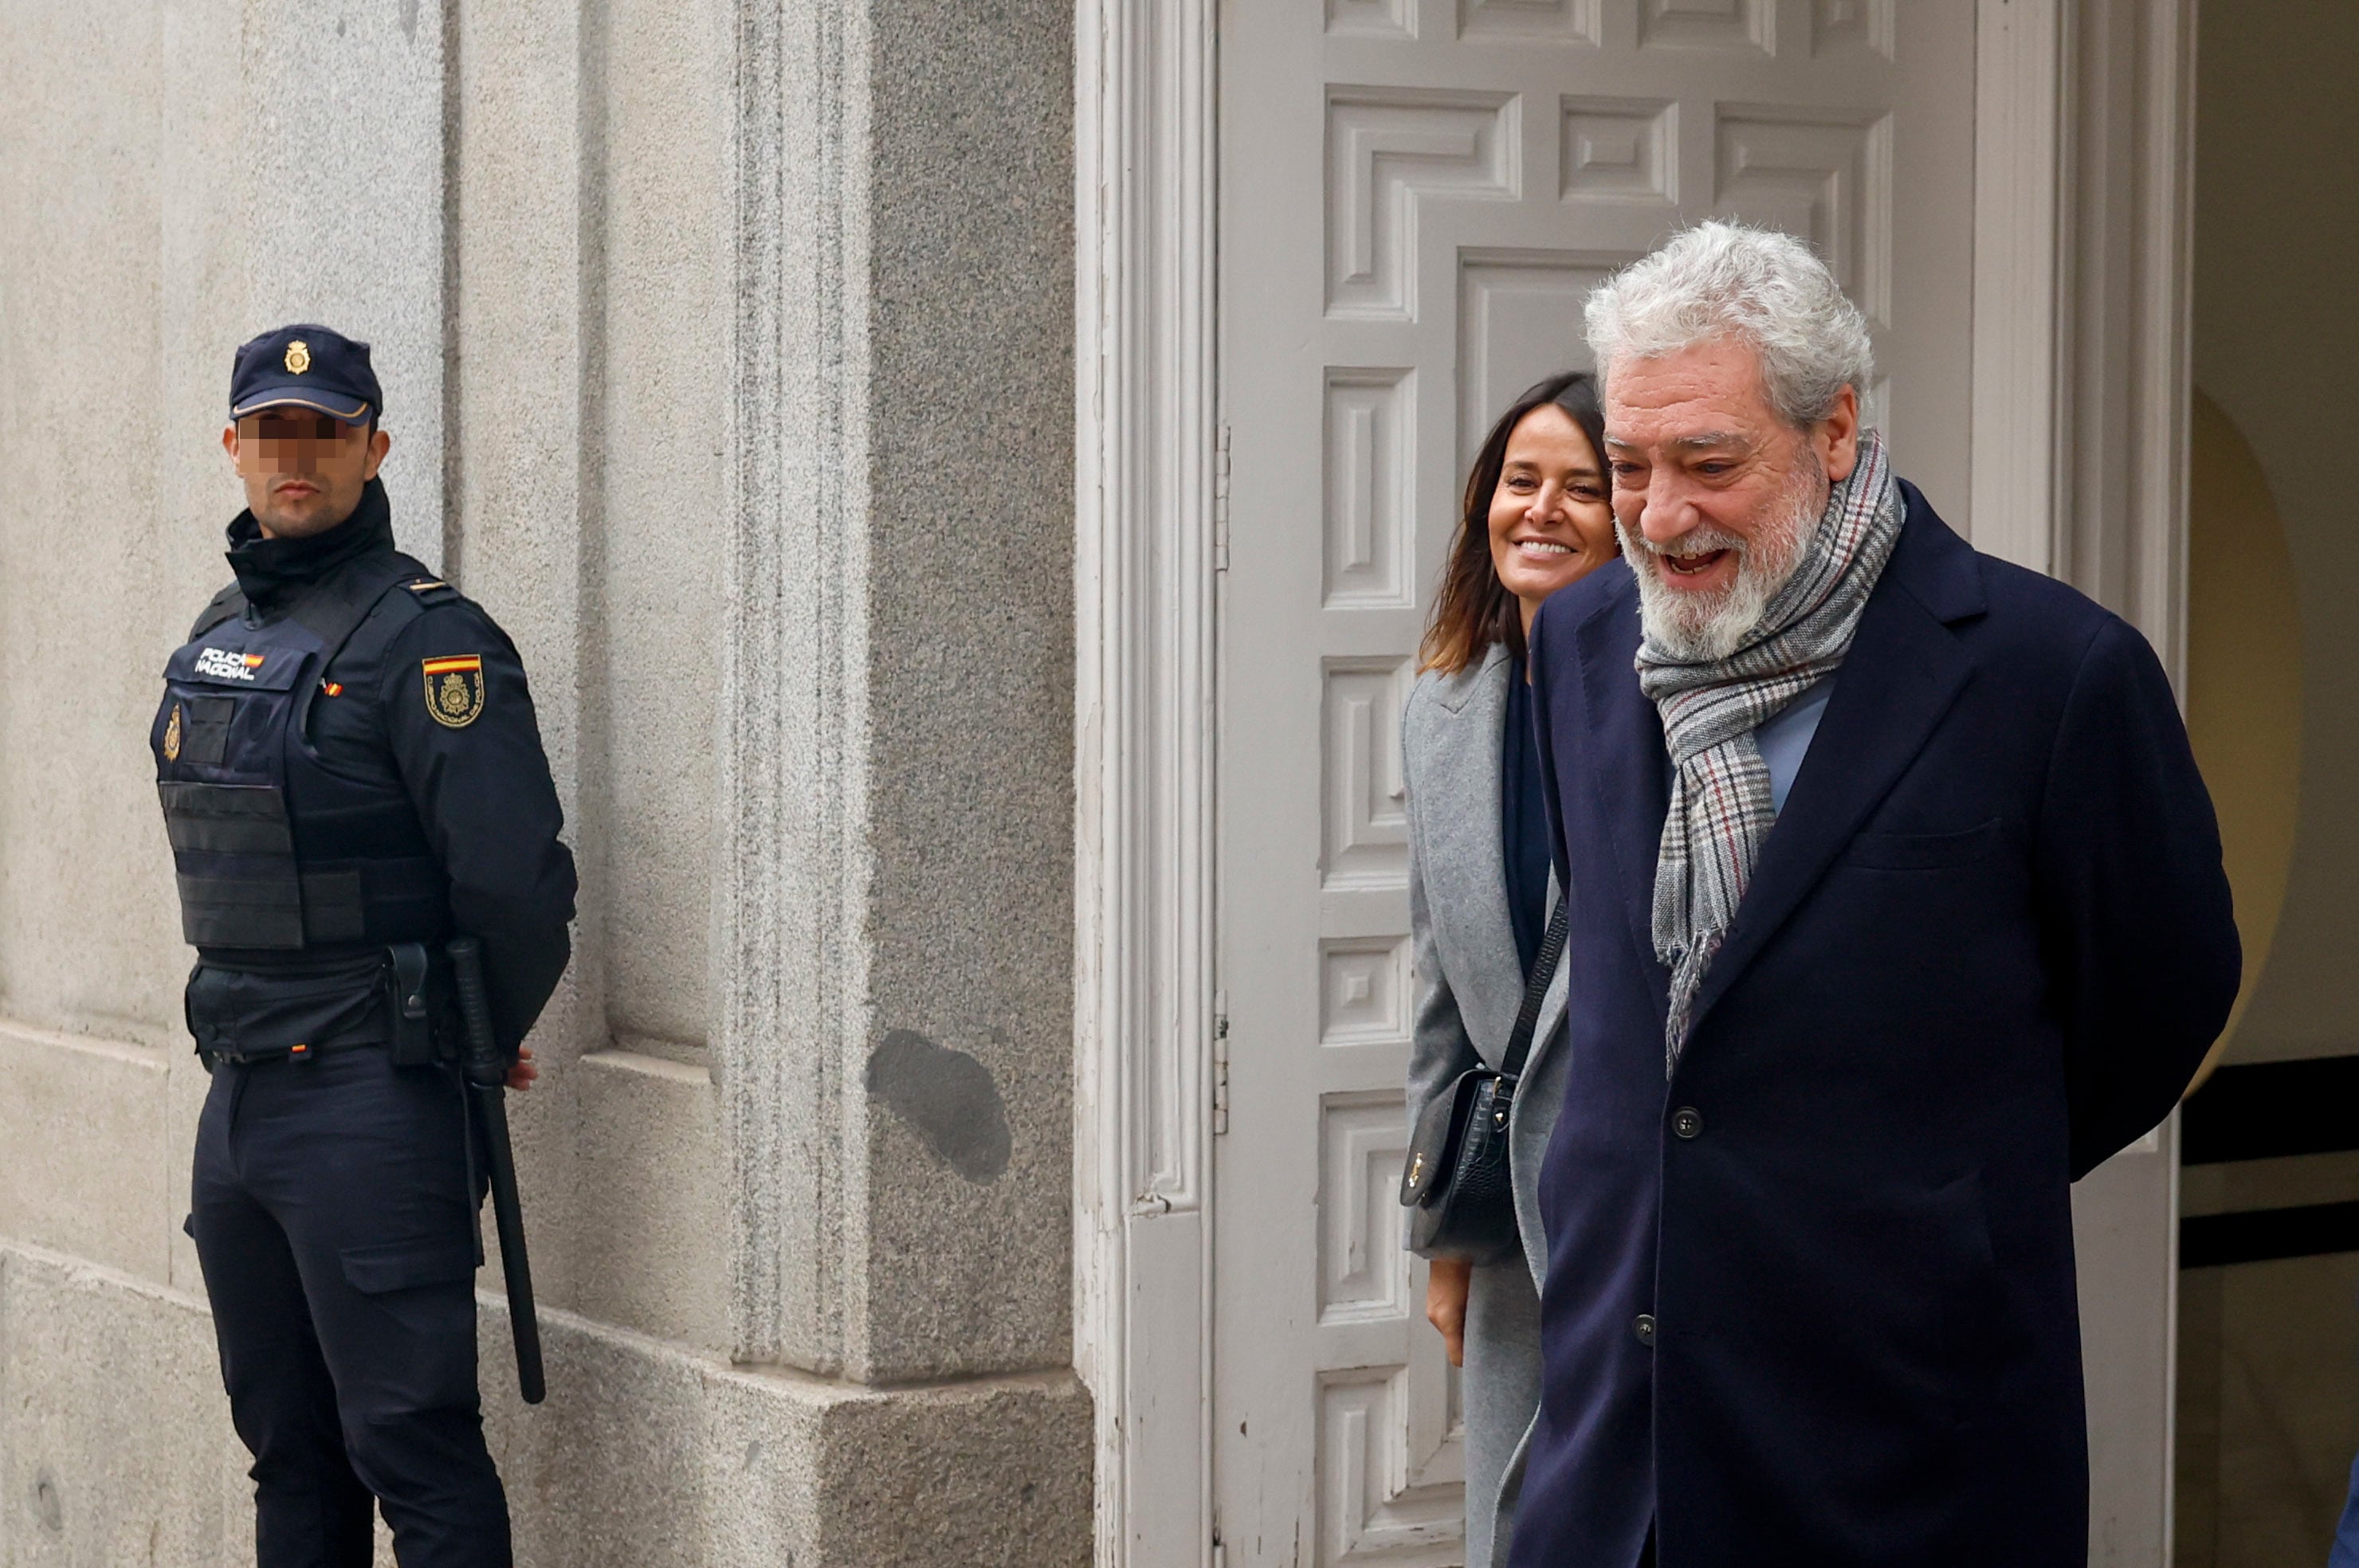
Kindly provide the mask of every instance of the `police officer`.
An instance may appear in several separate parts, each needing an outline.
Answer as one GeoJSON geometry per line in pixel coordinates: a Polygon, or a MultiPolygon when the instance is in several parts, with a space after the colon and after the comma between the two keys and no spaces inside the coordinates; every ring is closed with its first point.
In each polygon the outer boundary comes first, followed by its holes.
{"type": "Polygon", "coordinates": [[[567,966],[576,880],[521,663],[510,641],[481,609],[395,547],[379,468],[389,444],[367,346],[317,325],[293,325],[256,337],[236,351],[223,443],[249,503],[227,530],[234,582],[212,600],[169,665],[151,736],[187,937],[199,954],[186,993],[186,1021],[212,1076],[198,1130],[190,1227],[203,1267],[235,1429],[253,1454],[261,1568],[363,1568],[372,1561],[372,1503],[382,1505],[403,1568],[511,1563],[506,1499],[480,1427],[474,1294],[481,1153],[468,1122],[443,944],[461,933],[481,941],[496,1035],[519,1089],[535,1073],[520,1043],[567,966]]]}

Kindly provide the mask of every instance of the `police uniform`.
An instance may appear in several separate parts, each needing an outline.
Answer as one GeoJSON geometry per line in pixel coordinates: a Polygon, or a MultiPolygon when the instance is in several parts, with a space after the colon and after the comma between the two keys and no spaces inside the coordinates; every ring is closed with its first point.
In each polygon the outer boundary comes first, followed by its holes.
{"type": "MultiPolygon", "coordinates": [[[[566,968],[576,880],[521,664],[512,643],[482,610],[394,546],[385,488],[372,479],[352,517],[311,538],[265,538],[250,511],[231,524],[229,560],[237,579],[208,605],[169,665],[150,739],[176,866],[185,938],[199,951],[185,997],[187,1023],[213,1076],[197,1134],[190,1227],[203,1267],[235,1429],[253,1454],[262,1568],[369,1563],[373,1504],[381,1504],[404,1568],[511,1562],[505,1498],[480,1428],[473,1286],[482,1189],[442,946],[462,933],[483,944],[497,1043],[512,1055],[566,968]]],[[[314,326],[267,333],[239,351],[232,411],[297,402],[333,414],[382,408],[365,347],[314,326]]]]}

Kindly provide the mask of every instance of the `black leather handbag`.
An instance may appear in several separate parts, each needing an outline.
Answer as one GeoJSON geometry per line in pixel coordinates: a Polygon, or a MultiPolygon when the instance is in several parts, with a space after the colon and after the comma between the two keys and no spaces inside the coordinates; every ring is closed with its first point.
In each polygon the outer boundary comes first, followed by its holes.
{"type": "Polygon", "coordinates": [[[1409,1249],[1420,1256],[1488,1264],[1514,1255],[1520,1248],[1509,1161],[1508,1137],[1514,1094],[1527,1058],[1541,1006],[1566,941],[1567,909],[1560,898],[1536,954],[1520,1010],[1500,1066],[1470,1068],[1429,1105],[1414,1130],[1398,1199],[1409,1211],[1409,1249]]]}

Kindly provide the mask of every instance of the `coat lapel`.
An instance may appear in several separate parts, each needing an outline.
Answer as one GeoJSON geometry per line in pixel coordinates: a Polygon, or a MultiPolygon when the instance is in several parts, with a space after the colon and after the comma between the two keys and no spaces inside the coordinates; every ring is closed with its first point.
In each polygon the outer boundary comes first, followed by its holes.
{"type": "Polygon", "coordinates": [[[1494,1062],[1504,1051],[1523,987],[1507,903],[1504,846],[1501,835],[1505,709],[1512,661],[1506,648],[1495,645],[1483,663],[1453,682],[1440,697],[1440,743],[1429,749],[1413,786],[1423,796],[1427,854],[1423,867],[1429,912],[1438,923],[1450,968],[1460,971],[1462,1014],[1480,1052],[1494,1062]]]}
{"type": "Polygon", "coordinates": [[[1884,576],[1872,593],[1832,697],[1719,954],[1714,957],[1697,999],[1696,1028],[1794,911],[1922,749],[1969,679],[1973,666],[1948,623],[1982,612],[1984,602],[1973,551],[1934,514],[1913,486],[1902,485],[1909,516],[1884,576]]]}
{"type": "Polygon", "coordinates": [[[1577,627],[1582,701],[1590,752],[1583,769],[1596,795],[1597,820],[1608,824],[1621,900],[1636,948],[1654,982],[1651,989],[1658,1008],[1667,1008],[1668,977],[1655,956],[1652,931],[1654,884],[1661,834],[1669,802],[1669,773],[1662,729],[1656,707],[1641,694],[1634,668],[1641,633],[1636,587],[1625,566],[1616,562],[1602,569],[1622,572],[1624,580],[1577,627]]]}

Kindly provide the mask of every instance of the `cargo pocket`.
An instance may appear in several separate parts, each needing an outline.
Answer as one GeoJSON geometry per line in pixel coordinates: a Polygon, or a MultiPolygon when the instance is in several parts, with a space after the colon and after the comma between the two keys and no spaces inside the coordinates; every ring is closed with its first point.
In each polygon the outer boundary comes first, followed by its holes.
{"type": "Polygon", "coordinates": [[[471,1280],[475,1269],[473,1249],[464,1235],[415,1238],[344,1248],[340,1254],[345,1277],[353,1289],[366,1295],[383,1295],[471,1280]]]}
{"type": "Polygon", "coordinates": [[[473,1248],[465,1231],[454,1226],[451,1232],[431,1237],[345,1248],[340,1254],[349,1285],[364,1297],[376,1319],[377,1332],[401,1335],[433,1364],[440,1364],[440,1354],[427,1351],[427,1346],[466,1346],[471,1358],[476,1316],[472,1281],[474,1270],[473,1248]]]}

